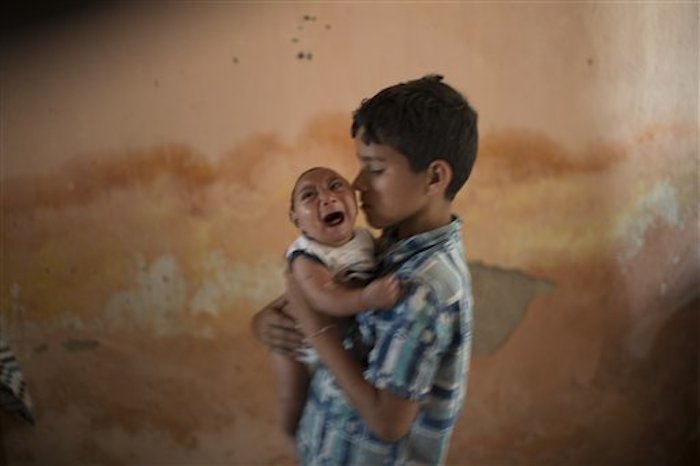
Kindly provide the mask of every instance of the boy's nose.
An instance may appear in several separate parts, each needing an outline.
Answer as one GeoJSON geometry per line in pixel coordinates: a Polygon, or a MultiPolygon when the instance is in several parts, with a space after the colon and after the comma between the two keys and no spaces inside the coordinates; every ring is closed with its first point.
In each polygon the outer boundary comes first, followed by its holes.
{"type": "Polygon", "coordinates": [[[351,187],[355,190],[360,191],[364,191],[365,189],[364,179],[363,175],[364,171],[360,170],[357,175],[354,179],[351,185],[351,187]]]}

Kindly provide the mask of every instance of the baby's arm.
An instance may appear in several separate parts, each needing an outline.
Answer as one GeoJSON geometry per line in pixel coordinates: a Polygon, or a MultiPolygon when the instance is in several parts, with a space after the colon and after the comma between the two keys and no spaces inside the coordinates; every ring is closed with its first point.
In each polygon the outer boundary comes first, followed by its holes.
{"type": "Polygon", "coordinates": [[[336,285],[330,272],[324,265],[303,256],[298,256],[291,264],[291,272],[299,284],[310,306],[317,311],[334,316],[350,316],[369,309],[378,308],[389,308],[397,301],[400,293],[399,281],[393,276],[382,277],[373,281],[363,288],[352,288],[336,285]]]}

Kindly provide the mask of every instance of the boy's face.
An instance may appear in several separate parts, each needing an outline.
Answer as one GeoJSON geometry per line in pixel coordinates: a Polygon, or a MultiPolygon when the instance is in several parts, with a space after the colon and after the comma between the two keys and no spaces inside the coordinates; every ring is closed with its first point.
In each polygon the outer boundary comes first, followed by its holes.
{"type": "Polygon", "coordinates": [[[426,207],[428,200],[426,193],[426,173],[414,173],[411,169],[407,158],[390,146],[381,144],[366,144],[362,139],[364,130],[360,129],[355,138],[356,154],[361,164],[361,168],[352,186],[360,192],[361,207],[365,213],[368,223],[372,226],[379,229],[397,225],[400,231],[402,226],[411,224],[426,207]]]}
{"type": "Polygon", "coordinates": [[[352,239],[357,213],[357,205],[354,192],[348,181],[332,170],[324,168],[317,168],[306,173],[297,181],[293,194],[293,208],[290,212],[290,218],[297,228],[307,236],[323,244],[331,246],[339,246],[352,239]]]}

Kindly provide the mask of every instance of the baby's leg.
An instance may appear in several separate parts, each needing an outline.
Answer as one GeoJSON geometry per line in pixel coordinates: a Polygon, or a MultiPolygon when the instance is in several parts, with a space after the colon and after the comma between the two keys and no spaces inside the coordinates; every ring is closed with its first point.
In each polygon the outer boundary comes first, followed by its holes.
{"type": "Polygon", "coordinates": [[[273,352],[271,354],[276,380],[277,408],[277,416],[280,426],[290,441],[296,457],[295,440],[295,431],[305,405],[309,380],[309,374],[304,364],[287,355],[273,352]]]}

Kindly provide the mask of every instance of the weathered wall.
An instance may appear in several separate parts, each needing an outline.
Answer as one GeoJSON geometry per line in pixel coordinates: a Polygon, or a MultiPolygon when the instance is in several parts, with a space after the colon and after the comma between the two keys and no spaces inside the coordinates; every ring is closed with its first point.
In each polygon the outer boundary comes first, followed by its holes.
{"type": "Polygon", "coordinates": [[[295,234],[286,218],[288,192],[298,171],[321,162],[352,176],[357,169],[348,132],[350,112],[365,98],[386,85],[436,71],[465,93],[480,112],[482,145],[473,177],[454,206],[465,221],[467,249],[476,288],[476,347],[468,398],[448,459],[455,464],[687,464],[697,458],[698,390],[698,5],[693,3],[555,4],[303,4],[119,2],[83,8],[56,21],[6,34],[2,43],[2,329],[18,356],[36,404],[37,425],[32,427],[3,415],[0,453],[8,465],[75,463],[278,464],[287,460],[274,426],[271,379],[263,349],[254,342],[247,327],[252,313],[281,290],[281,252],[295,234]]]}

